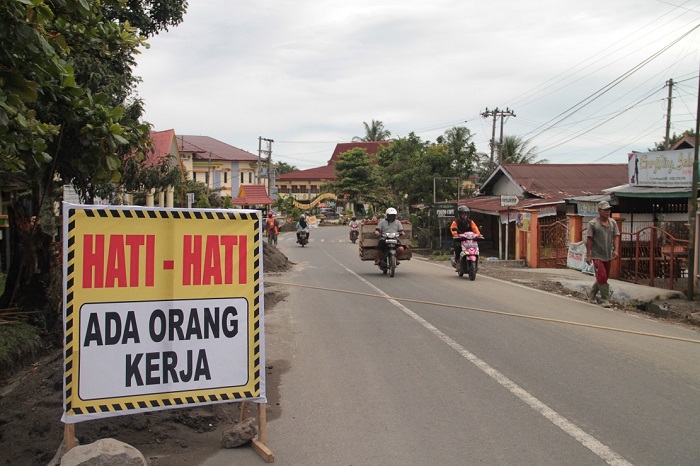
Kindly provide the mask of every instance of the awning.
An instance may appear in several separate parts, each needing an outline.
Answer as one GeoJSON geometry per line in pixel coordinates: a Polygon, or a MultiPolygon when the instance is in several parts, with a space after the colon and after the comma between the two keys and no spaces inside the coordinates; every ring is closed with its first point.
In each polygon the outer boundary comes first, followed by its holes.
{"type": "Polygon", "coordinates": [[[612,188],[605,190],[605,191],[614,196],[620,197],[643,198],[690,198],[692,190],[690,187],[648,187],[625,185],[612,188]]]}

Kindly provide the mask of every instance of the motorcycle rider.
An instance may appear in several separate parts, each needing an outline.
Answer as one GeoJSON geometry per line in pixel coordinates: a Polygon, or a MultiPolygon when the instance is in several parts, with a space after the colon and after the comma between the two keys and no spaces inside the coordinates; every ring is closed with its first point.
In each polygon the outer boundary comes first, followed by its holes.
{"type": "Polygon", "coordinates": [[[356,216],[353,215],[349,224],[350,230],[350,235],[352,239],[352,232],[355,230],[357,230],[359,235],[359,231],[360,223],[357,221],[356,216]]]}
{"type": "Polygon", "coordinates": [[[300,215],[300,216],[296,226],[297,227],[296,232],[297,230],[296,236],[297,234],[297,243],[301,242],[300,241],[300,237],[299,232],[303,231],[307,232],[307,242],[310,237],[309,231],[309,227],[308,223],[304,214],[300,215]]]}
{"type": "MultiPolygon", "coordinates": [[[[379,265],[386,249],[386,241],[380,236],[384,233],[399,233],[399,236],[404,236],[405,234],[403,227],[400,221],[397,220],[397,209],[390,207],[385,212],[386,216],[385,219],[379,222],[375,230],[375,236],[380,237],[377,247],[377,257],[375,261],[375,265],[379,265]]],[[[403,251],[403,247],[399,243],[397,246],[397,255],[403,251]]],[[[396,263],[398,266],[399,262],[397,259],[396,263]]]]}
{"type": "Polygon", "coordinates": [[[450,228],[454,242],[454,255],[455,263],[459,263],[461,251],[461,238],[460,240],[457,235],[468,232],[473,232],[479,236],[482,236],[476,224],[469,217],[469,208],[464,205],[460,205],[457,210],[457,218],[452,223],[450,228]]]}

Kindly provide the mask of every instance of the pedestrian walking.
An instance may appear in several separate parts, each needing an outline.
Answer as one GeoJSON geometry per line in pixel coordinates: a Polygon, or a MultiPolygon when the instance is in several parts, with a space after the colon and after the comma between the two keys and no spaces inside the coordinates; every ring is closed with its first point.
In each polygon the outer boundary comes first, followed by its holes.
{"type": "Polygon", "coordinates": [[[598,292],[600,292],[602,307],[610,307],[610,288],[608,282],[611,269],[612,261],[618,257],[620,232],[616,221],[610,218],[611,212],[611,206],[608,201],[602,201],[597,204],[598,216],[587,223],[586,262],[593,265],[596,280],[588,296],[590,302],[596,302],[598,292]]]}

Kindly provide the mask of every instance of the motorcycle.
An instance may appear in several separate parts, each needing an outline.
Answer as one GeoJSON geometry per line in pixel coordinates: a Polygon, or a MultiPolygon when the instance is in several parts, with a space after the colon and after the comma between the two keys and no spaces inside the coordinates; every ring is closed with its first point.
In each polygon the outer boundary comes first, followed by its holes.
{"type": "Polygon", "coordinates": [[[357,240],[359,236],[359,227],[355,226],[356,227],[351,227],[350,234],[349,232],[351,242],[354,244],[357,240]]]}
{"type": "Polygon", "coordinates": [[[397,247],[400,246],[399,238],[400,234],[392,232],[382,233],[381,237],[385,241],[386,247],[382,258],[378,266],[384,274],[390,273],[390,277],[394,277],[397,264],[397,247]]]}
{"type": "Polygon", "coordinates": [[[455,269],[461,278],[466,273],[470,280],[474,282],[478,270],[479,256],[479,248],[477,239],[483,239],[483,237],[473,232],[466,232],[458,235],[456,238],[461,240],[461,251],[459,261],[457,264],[453,256],[452,261],[452,265],[455,269]]]}
{"type": "Polygon", "coordinates": [[[303,247],[307,244],[308,244],[308,232],[303,230],[301,231],[299,231],[299,238],[297,242],[303,247]]]}

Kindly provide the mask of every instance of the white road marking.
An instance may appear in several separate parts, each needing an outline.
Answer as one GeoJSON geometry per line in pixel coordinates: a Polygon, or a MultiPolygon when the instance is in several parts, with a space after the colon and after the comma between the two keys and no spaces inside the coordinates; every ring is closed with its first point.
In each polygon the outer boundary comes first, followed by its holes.
{"type": "Polygon", "coordinates": [[[594,437],[581,429],[573,423],[559,414],[504,375],[469,351],[424,319],[397,301],[391,298],[380,289],[338,261],[328,253],[324,251],[331,259],[351,274],[381,295],[407,315],[419,323],[446,344],[455,350],[462,356],[518,398],[573,438],[607,463],[611,465],[622,466],[633,466],[630,462],[594,437]]]}

